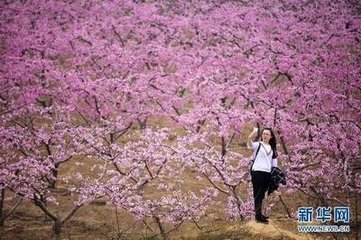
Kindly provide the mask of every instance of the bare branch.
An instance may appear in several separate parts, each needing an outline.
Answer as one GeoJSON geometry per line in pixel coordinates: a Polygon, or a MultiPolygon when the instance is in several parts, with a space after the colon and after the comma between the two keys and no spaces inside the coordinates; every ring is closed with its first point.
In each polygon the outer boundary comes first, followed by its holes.
{"type": "Polygon", "coordinates": [[[34,202],[36,206],[37,206],[48,216],[54,221],[57,221],[58,219],[58,217],[49,210],[42,201],[35,196],[34,198],[34,202]]]}
{"type": "Polygon", "coordinates": [[[75,205],[68,213],[61,221],[62,225],[64,223],[72,217],[79,208],[83,206],[83,204],[79,204],[81,205],[75,205]]]}

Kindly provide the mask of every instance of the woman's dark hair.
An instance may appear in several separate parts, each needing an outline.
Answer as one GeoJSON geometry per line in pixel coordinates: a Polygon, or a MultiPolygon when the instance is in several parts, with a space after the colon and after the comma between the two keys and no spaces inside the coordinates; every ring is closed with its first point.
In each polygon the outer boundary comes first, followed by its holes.
{"type": "Polygon", "coordinates": [[[273,152],[272,158],[277,158],[278,154],[277,153],[277,149],[276,147],[277,143],[274,132],[273,132],[272,128],[266,127],[267,128],[263,128],[260,135],[261,135],[261,141],[262,139],[262,134],[264,130],[269,130],[271,133],[271,138],[269,142],[270,145],[273,152]]]}

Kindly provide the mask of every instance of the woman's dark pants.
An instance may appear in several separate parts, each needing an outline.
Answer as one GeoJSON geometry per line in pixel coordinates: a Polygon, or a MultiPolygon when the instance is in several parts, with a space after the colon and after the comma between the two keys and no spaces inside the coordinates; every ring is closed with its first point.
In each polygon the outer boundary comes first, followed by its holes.
{"type": "Polygon", "coordinates": [[[254,201],[255,209],[256,219],[259,218],[262,214],[262,201],[265,197],[265,193],[268,189],[268,188],[270,181],[270,173],[261,171],[251,171],[251,176],[253,187],[254,201]]]}

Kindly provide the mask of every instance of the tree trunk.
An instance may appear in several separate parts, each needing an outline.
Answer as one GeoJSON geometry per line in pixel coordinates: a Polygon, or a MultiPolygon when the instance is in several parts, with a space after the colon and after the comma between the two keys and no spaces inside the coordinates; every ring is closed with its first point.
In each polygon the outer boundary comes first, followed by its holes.
{"type": "Polygon", "coordinates": [[[5,193],[5,189],[3,187],[0,192],[0,226],[3,226],[5,219],[3,210],[4,204],[5,193]]]}
{"type": "Polygon", "coordinates": [[[56,185],[56,182],[58,174],[58,168],[59,164],[55,164],[54,169],[51,170],[52,177],[53,178],[49,179],[49,188],[51,189],[55,189],[56,185]]]}
{"type": "Polygon", "coordinates": [[[281,196],[279,196],[280,201],[282,204],[287,214],[288,218],[292,218],[291,214],[289,209],[283,200],[281,196]]]}
{"type": "Polygon", "coordinates": [[[63,223],[59,217],[54,223],[52,228],[53,234],[53,238],[51,239],[57,240],[61,240],[61,231],[63,223]]]}
{"type": "Polygon", "coordinates": [[[155,216],[154,218],[159,228],[161,235],[163,239],[164,240],[168,240],[168,237],[166,232],[165,231],[163,226],[160,221],[159,217],[155,216]]]}
{"type": "Polygon", "coordinates": [[[147,125],[147,117],[144,119],[137,118],[139,119],[137,119],[140,127],[140,129],[146,129],[147,125]]]}
{"type": "Polygon", "coordinates": [[[222,147],[221,153],[222,155],[222,160],[223,158],[226,154],[227,153],[226,146],[226,141],[224,136],[221,137],[222,147]]]}
{"type": "Polygon", "coordinates": [[[0,227],[4,225],[5,220],[13,213],[20,204],[22,201],[22,197],[20,197],[14,206],[6,213],[4,209],[5,193],[5,189],[1,189],[0,194],[0,227]]]}
{"type": "MultiPolygon", "coordinates": [[[[236,201],[238,211],[241,212],[241,204],[242,204],[236,192],[236,187],[232,187],[231,190],[232,194],[236,201]]],[[[245,218],[241,213],[240,216],[241,221],[245,220],[245,218]]]]}
{"type": "Polygon", "coordinates": [[[52,233],[52,238],[50,239],[56,240],[60,240],[61,238],[61,233],[62,227],[65,222],[70,219],[70,217],[83,205],[77,205],[72,208],[64,218],[62,218],[59,216],[55,214],[50,211],[42,200],[36,197],[35,196],[34,201],[35,205],[39,207],[45,214],[53,220],[52,233]]]}

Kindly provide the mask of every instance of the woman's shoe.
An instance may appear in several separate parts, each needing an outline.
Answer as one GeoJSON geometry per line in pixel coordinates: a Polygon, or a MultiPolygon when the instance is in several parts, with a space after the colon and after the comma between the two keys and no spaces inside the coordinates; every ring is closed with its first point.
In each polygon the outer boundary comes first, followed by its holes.
{"type": "Polygon", "coordinates": [[[270,222],[268,220],[262,217],[256,217],[256,221],[264,224],[268,224],[270,222]]]}

